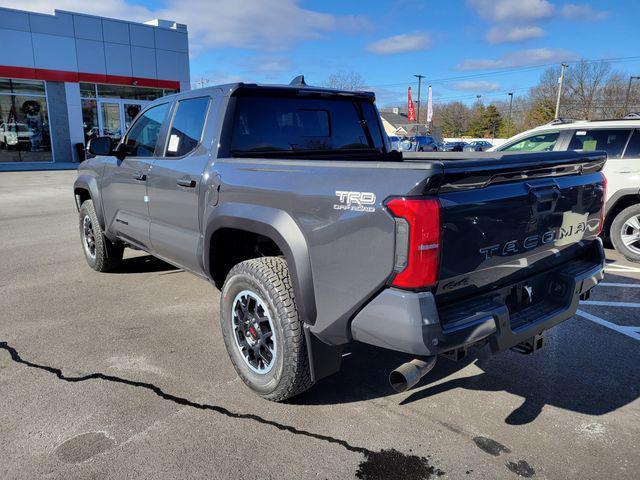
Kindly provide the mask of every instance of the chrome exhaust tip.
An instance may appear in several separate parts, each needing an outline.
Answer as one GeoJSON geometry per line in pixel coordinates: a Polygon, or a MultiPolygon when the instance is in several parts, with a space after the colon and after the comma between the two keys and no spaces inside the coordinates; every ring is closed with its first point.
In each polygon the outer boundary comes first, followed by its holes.
{"type": "Polygon", "coordinates": [[[428,372],[432,370],[436,363],[437,356],[431,356],[429,357],[417,358],[402,365],[390,373],[389,378],[389,383],[394,390],[399,393],[407,391],[417,384],[428,372]]]}

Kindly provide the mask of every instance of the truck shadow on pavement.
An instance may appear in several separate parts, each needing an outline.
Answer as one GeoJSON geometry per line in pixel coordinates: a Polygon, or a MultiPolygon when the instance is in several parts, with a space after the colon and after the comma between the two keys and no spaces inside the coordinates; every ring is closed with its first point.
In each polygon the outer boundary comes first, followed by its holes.
{"type": "MultiPolygon", "coordinates": [[[[640,349],[621,345],[629,340],[622,336],[605,330],[596,338],[586,342],[584,332],[576,339],[570,340],[576,329],[583,329],[586,321],[573,318],[557,328],[543,349],[531,355],[523,355],[508,351],[492,356],[488,349],[470,350],[467,358],[458,362],[440,358],[434,369],[410,392],[398,395],[402,406],[461,389],[473,391],[506,392],[523,398],[523,403],[504,418],[508,425],[522,425],[534,421],[546,405],[590,415],[602,415],[615,410],[640,397],[640,349]],[[462,377],[455,374],[467,367],[479,373],[462,377]]],[[[321,381],[308,392],[292,399],[292,403],[309,404],[327,404],[348,403],[395,395],[388,383],[388,372],[411,358],[402,354],[362,344],[354,344],[352,354],[344,358],[340,373],[321,381]]],[[[461,402],[467,402],[470,397],[461,395],[461,402]]]]}
{"type": "Polygon", "coordinates": [[[121,264],[116,268],[108,272],[110,273],[115,274],[155,273],[153,272],[182,272],[182,270],[151,255],[142,255],[123,259],[121,264]]]}

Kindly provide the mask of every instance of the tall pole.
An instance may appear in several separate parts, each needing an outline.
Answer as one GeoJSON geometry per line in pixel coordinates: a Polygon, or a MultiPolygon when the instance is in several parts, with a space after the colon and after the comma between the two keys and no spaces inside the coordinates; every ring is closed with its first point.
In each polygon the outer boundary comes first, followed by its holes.
{"type": "Polygon", "coordinates": [[[513,96],[513,92],[508,93],[508,94],[510,98],[509,113],[509,120],[511,123],[512,117],[512,112],[513,96]]]}
{"type": "MultiPolygon", "coordinates": [[[[418,78],[419,83],[418,87],[417,114],[417,122],[419,125],[420,121],[420,105],[421,85],[421,79],[426,77],[424,75],[416,74],[418,75],[414,75],[414,77],[418,78]]],[[[419,134],[419,130],[415,133],[419,134]]]]}
{"type": "Polygon", "coordinates": [[[559,119],[559,112],[561,97],[563,86],[565,69],[569,65],[562,63],[561,73],[559,81],[559,85],[556,105],[555,114],[555,119],[559,119]]]}
{"type": "Polygon", "coordinates": [[[509,111],[509,126],[508,124],[509,134],[510,134],[512,123],[512,112],[513,96],[513,92],[509,92],[508,94],[510,98],[509,111]]]}
{"type": "Polygon", "coordinates": [[[630,76],[628,87],[626,94],[625,100],[624,109],[625,114],[627,114],[628,105],[630,96],[630,92],[631,88],[632,80],[636,79],[640,79],[640,76],[630,76]]]}

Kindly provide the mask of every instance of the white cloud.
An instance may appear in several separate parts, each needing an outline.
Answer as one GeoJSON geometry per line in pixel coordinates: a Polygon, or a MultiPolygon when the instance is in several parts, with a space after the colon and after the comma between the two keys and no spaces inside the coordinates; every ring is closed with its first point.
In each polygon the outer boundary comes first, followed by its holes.
{"type": "Polygon", "coordinates": [[[499,26],[493,26],[487,33],[485,38],[490,44],[511,43],[519,43],[531,39],[543,37],[547,34],[542,28],[535,26],[517,26],[513,27],[499,26]]]}
{"type": "MultiPolygon", "coordinates": [[[[59,9],[142,22],[155,18],[161,18],[187,24],[189,32],[192,51],[196,52],[209,48],[231,47],[266,50],[287,50],[297,42],[320,38],[328,32],[339,31],[356,32],[370,25],[367,19],[359,16],[326,14],[299,6],[300,0],[245,0],[241,2],[213,2],[209,0],[167,0],[158,8],[149,8],[133,4],[123,0],[104,0],[88,2],[84,0],[55,0],[55,8],[59,9]]],[[[26,3],[22,0],[10,0],[2,2],[5,7],[52,13],[52,3],[48,0],[33,0],[26,3]]]]}
{"type": "Polygon", "coordinates": [[[595,21],[602,20],[610,15],[608,11],[597,11],[589,4],[565,4],[560,11],[561,16],[569,20],[576,20],[595,21]]]}
{"type": "Polygon", "coordinates": [[[494,82],[482,81],[461,81],[449,85],[449,88],[455,90],[469,91],[480,92],[490,92],[497,91],[501,88],[499,84],[494,82]]]}
{"type": "Polygon", "coordinates": [[[245,63],[248,70],[268,74],[272,74],[290,71],[292,70],[292,63],[290,57],[279,55],[260,55],[249,58],[245,63]]]}
{"type": "Polygon", "coordinates": [[[378,54],[393,54],[414,51],[423,50],[429,48],[431,44],[431,39],[429,35],[425,33],[415,33],[411,34],[402,34],[379,40],[367,46],[368,51],[378,54]]]}
{"type": "Polygon", "coordinates": [[[577,54],[569,50],[548,48],[537,48],[512,52],[497,59],[471,59],[465,60],[456,66],[457,70],[479,70],[496,69],[553,63],[559,63],[563,61],[570,61],[578,58],[577,54]]]}
{"type": "Polygon", "coordinates": [[[549,17],[553,14],[555,7],[547,0],[467,0],[467,2],[479,15],[487,20],[494,22],[511,22],[524,23],[538,20],[549,17]]]}

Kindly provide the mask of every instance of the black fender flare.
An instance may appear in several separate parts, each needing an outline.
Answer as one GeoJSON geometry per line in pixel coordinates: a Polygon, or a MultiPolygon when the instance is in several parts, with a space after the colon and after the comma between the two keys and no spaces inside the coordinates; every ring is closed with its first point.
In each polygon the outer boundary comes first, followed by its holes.
{"type": "Polygon", "coordinates": [[[102,208],[102,204],[98,186],[96,178],[91,175],[80,175],[74,182],[73,188],[75,201],[77,209],[80,210],[81,203],[79,198],[75,192],[79,189],[88,191],[90,196],[93,201],[96,214],[99,220],[101,228],[105,231],[105,223],[102,208]]]}
{"type": "Polygon", "coordinates": [[[242,230],[262,235],[273,240],[283,253],[288,265],[300,318],[307,324],[314,324],[317,314],[313,281],[309,251],[306,239],[295,220],[285,211],[271,207],[241,203],[225,202],[214,208],[205,220],[203,252],[203,265],[206,273],[211,281],[211,268],[216,258],[210,258],[210,248],[211,240],[215,232],[223,228],[230,228],[242,230]]]}
{"type": "Polygon", "coordinates": [[[618,202],[625,197],[635,197],[640,203],[640,188],[622,188],[624,189],[617,190],[612,196],[606,203],[605,208],[605,215],[608,215],[615,207],[618,202]]]}

